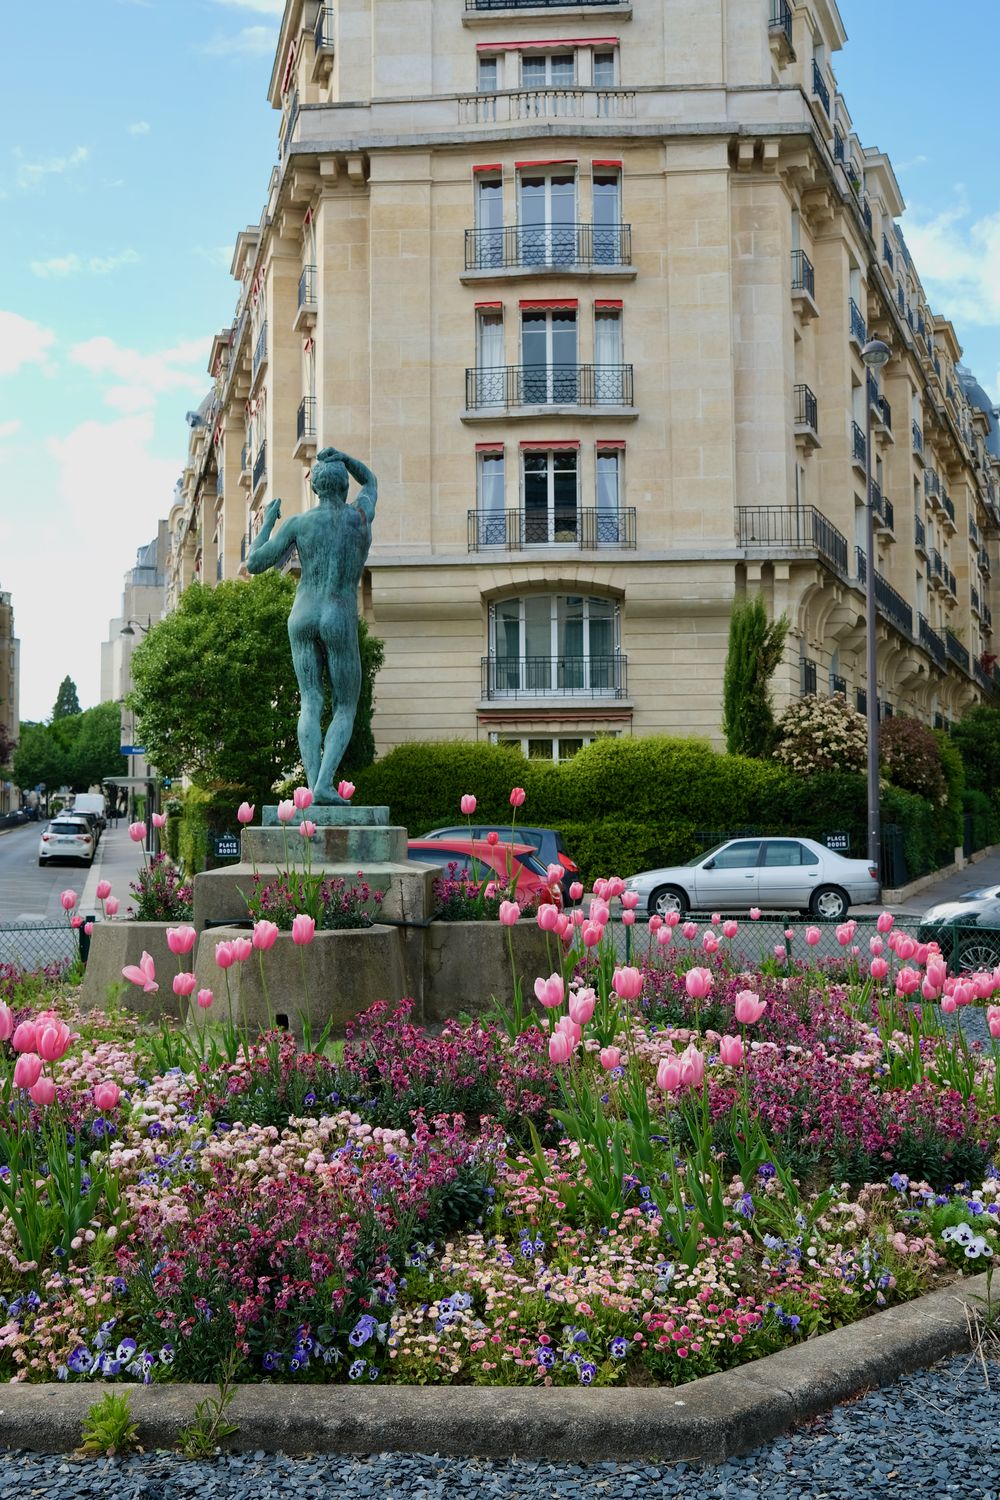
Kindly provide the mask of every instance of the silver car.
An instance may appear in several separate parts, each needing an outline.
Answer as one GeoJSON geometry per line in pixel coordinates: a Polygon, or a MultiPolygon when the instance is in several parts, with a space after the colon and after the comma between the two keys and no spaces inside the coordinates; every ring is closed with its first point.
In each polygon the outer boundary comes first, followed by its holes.
{"type": "Polygon", "coordinates": [[[762,837],[730,839],[685,864],[640,873],[625,881],[627,890],[638,893],[650,914],[685,913],[689,909],[737,911],[753,907],[807,911],[824,920],[842,920],[850,905],[872,902],[878,898],[878,869],[867,860],[849,859],[808,838],[762,837]]]}

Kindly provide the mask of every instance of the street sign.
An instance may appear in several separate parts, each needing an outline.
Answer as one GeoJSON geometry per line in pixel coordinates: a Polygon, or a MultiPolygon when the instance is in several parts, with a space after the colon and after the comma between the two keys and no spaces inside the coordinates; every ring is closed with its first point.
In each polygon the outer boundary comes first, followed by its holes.
{"type": "Polygon", "coordinates": [[[120,753],[125,756],[146,755],[145,747],[130,745],[120,745],[120,753]]]}
{"type": "Polygon", "coordinates": [[[213,842],[213,851],[215,859],[239,859],[241,851],[239,836],[229,832],[215,835],[213,842]]]}
{"type": "Polygon", "coordinates": [[[841,831],[827,834],[825,838],[826,847],[832,851],[845,854],[849,853],[850,847],[850,835],[846,832],[841,831]]]}

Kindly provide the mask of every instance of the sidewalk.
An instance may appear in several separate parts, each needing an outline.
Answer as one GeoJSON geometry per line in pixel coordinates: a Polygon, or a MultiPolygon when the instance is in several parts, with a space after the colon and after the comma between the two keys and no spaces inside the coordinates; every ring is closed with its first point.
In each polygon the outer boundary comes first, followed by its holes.
{"type": "Polygon", "coordinates": [[[142,849],[129,838],[128,826],[124,819],[120,819],[117,827],[108,827],[101,838],[95,858],[87,877],[77,910],[83,915],[100,917],[101,908],[96,896],[96,887],[101,880],[107,880],[120,903],[120,918],[124,918],[133,898],[129,884],[136,879],[143,865],[142,849]]]}

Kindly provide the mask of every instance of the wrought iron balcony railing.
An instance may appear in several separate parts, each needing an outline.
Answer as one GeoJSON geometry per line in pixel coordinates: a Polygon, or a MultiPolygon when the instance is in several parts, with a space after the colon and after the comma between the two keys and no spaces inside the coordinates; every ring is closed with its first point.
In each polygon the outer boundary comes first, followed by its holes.
{"type": "Polygon", "coordinates": [[[316,267],[313,263],[304,267],[300,275],[298,286],[298,308],[302,310],[316,307],[316,267]]]}
{"type": "Polygon", "coordinates": [[[971,663],[970,654],[966,646],[948,629],[945,634],[947,653],[949,659],[955,662],[968,674],[971,663]]]}
{"type": "Polygon", "coordinates": [[[843,163],[845,160],[845,144],[843,136],[838,127],[834,127],[834,159],[843,163]]]}
{"type": "Polygon", "coordinates": [[[856,302],[852,297],[849,301],[850,335],[861,345],[865,344],[867,337],[866,323],[856,302]]]}
{"type": "Polygon", "coordinates": [[[863,714],[867,714],[867,693],[865,689],[859,688],[856,691],[856,708],[859,713],[863,714]]]}
{"type": "Polygon", "coordinates": [[[855,420],[852,424],[852,459],[863,466],[866,462],[867,446],[865,432],[855,420]]]}
{"type": "Polygon", "coordinates": [[[631,407],[633,403],[633,365],[605,364],[554,364],[474,367],[466,369],[466,407],[470,410],[513,410],[521,407],[544,406],[631,407]]]}
{"type": "Polygon", "coordinates": [[[991,564],[989,554],[985,547],[981,547],[978,553],[978,561],[979,569],[987,579],[991,573],[991,564]]]}
{"type": "Polygon", "coordinates": [[[261,325],[256,342],[252,359],[252,379],[255,379],[259,371],[267,361],[268,353],[267,321],[265,320],[261,325]]]}
{"type": "Polygon", "coordinates": [[[954,526],[956,519],[956,514],[954,505],[946,491],[942,489],[941,500],[941,505],[950,522],[954,526]]]}
{"type": "Polygon", "coordinates": [[[261,444],[254,461],[253,468],[252,485],[254,492],[266,478],[267,471],[266,454],[266,441],[261,444]]]}
{"type": "Polygon", "coordinates": [[[921,551],[926,551],[926,531],[924,522],[920,517],[915,515],[914,519],[915,539],[915,548],[921,551]]]}
{"type": "Polygon", "coordinates": [[[814,660],[803,658],[801,662],[801,696],[815,695],[817,688],[817,665],[814,660]]]}
{"type": "Polygon", "coordinates": [[[948,653],[945,641],[930,625],[926,619],[922,614],[918,616],[918,636],[920,644],[930,654],[940,667],[946,667],[948,653]]]}
{"type": "Polygon", "coordinates": [[[829,88],[824,79],[819,65],[814,57],[812,67],[813,95],[818,98],[822,105],[825,113],[829,116],[830,110],[830,93],[829,88]]]}
{"type": "Polygon", "coordinates": [[[912,425],[912,438],[914,451],[919,454],[923,454],[923,434],[922,430],[914,418],[912,425]]]}
{"type": "Polygon", "coordinates": [[[978,589],[974,585],[970,587],[971,607],[974,614],[981,615],[981,597],[978,589]]]}
{"type": "Polygon", "coordinates": [[[804,292],[813,297],[815,296],[815,274],[813,265],[807,254],[801,250],[792,251],[792,292],[804,292]]]}
{"type": "Polygon", "coordinates": [[[796,426],[805,426],[818,433],[818,409],[816,396],[808,385],[803,383],[795,385],[793,389],[794,401],[795,422],[796,426]]]}
{"type": "Polygon", "coordinates": [[[314,41],[316,54],[333,50],[335,45],[335,10],[333,6],[321,5],[318,10],[314,31],[314,41]]]}
{"type": "Polygon", "coordinates": [[[627,657],[622,654],[597,655],[509,656],[493,653],[481,659],[482,695],[484,700],[547,696],[571,696],[589,698],[624,698],[627,693],[627,657]]]}
{"type": "Polygon", "coordinates": [[[863,199],[862,208],[862,212],[867,231],[871,236],[873,233],[873,215],[870,203],[867,197],[863,199]]]}
{"type": "Polygon", "coordinates": [[[480,271],[530,268],[555,271],[577,268],[623,267],[631,265],[631,226],[627,224],[546,224],[542,225],[516,225],[465,230],[465,271],[480,271]]]}
{"type": "MultiPolygon", "coordinates": [[[[888,582],[881,573],[875,572],[875,592],[877,609],[906,636],[912,637],[912,609],[903,598],[888,582]]],[[[865,551],[861,548],[856,546],[855,553],[856,570],[859,583],[865,585],[867,578],[867,561],[865,551]]]]}
{"type": "Polygon", "coordinates": [[[300,102],[297,90],[292,97],[281,132],[279,152],[282,158],[287,152],[297,123],[300,110],[300,102]]]}
{"type": "Polygon", "coordinates": [[[943,562],[940,554],[937,549],[931,549],[928,561],[928,569],[932,578],[943,579],[943,562]]]}
{"type": "Polygon", "coordinates": [[[936,470],[931,468],[925,470],[924,477],[924,483],[925,495],[928,497],[939,497],[941,489],[940,479],[936,470]]]}
{"type": "Polygon", "coordinates": [[[968,523],[969,539],[974,545],[978,545],[979,537],[979,529],[974,517],[970,515],[968,519],[968,523]]]}
{"type": "Polygon", "coordinates": [[[832,524],[824,514],[812,506],[739,506],[736,510],[737,545],[749,550],[768,550],[781,549],[815,551],[836,571],[846,578],[848,567],[848,545],[846,537],[832,524]]]}
{"type": "Polygon", "coordinates": [[[769,32],[773,33],[777,32],[785,35],[790,47],[792,43],[792,14],[789,0],[771,0],[769,16],[769,32]]]}
{"type": "Polygon", "coordinates": [[[564,8],[571,4],[575,7],[584,7],[588,8],[621,3],[621,0],[465,0],[465,11],[470,12],[483,12],[527,9],[564,8]]]}
{"type": "Polygon", "coordinates": [[[315,441],[316,435],[316,400],[312,397],[304,397],[300,403],[297,412],[297,441],[315,441]]]}
{"type": "Polygon", "coordinates": [[[884,394],[880,394],[876,406],[876,418],[881,421],[885,429],[891,432],[892,428],[892,417],[891,406],[884,394]]]}
{"type": "Polygon", "coordinates": [[[843,676],[831,673],[830,680],[830,689],[831,697],[840,694],[846,698],[847,692],[847,685],[846,680],[843,676]]]}
{"type": "Polygon", "coordinates": [[[636,510],[633,506],[614,509],[577,507],[561,512],[536,514],[514,509],[499,511],[469,510],[468,515],[468,548],[470,552],[497,549],[512,551],[545,546],[575,546],[588,550],[606,547],[632,549],[636,548],[636,510]]]}
{"type": "Polygon", "coordinates": [[[882,239],[882,254],[883,258],[890,270],[894,270],[894,257],[893,252],[887,237],[884,233],[882,239]]]}

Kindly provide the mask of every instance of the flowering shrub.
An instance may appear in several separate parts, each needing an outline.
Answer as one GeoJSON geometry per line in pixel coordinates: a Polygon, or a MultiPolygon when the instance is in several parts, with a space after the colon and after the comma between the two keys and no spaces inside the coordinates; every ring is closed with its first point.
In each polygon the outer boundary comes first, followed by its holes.
{"type": "Polygon", "coordinates": [[[922,796],[933,803],[940,803],[946,795],[946,786],[939,746],[933,731],[917,719],[901,715],[896,715],[879,726],[879,753],[881,765],[889,779],[897,786],[922,796]]]}
{"type": "Polygon", "coordinates": [[[777,728],[778,740],[774,753],[775,758],[799,774],[807,775],[822,771],[859,771],[865,769],[867,754],[867,726],[865,717],[853,709],[840,694],[827,698],[810,694],[792,702],[779,719],[777,728]]]}
{"type": "Polygon", "coordinates": [[[179,872],[164,852],[153,856],[147,865],[138,872],[137,879],[129,884],[134,898],[131,916],[138,921],[189,921],[193,915],[193,887],[183,882],[179,872]]]}
{"type": "Polygon", "coordinates": [[[299,912],[313,916],[317,927],[325,930],[366,928],[376,921],[384,894],[381,890],[373,890],[359,872],[358,884],[349,886],[342,877],[324,877],[290,869],[281,872],[275,879],[265,883],[259,873],[252,876],[252,887],[246,898],[249,915],[256,921],[264,919],[274,922],[281,931],[291,931],[294,918],[299,912]]]}
{"type": "Polygon", "coordinates": [[[499,888],[491,868],[481,871],[478,876],[454,863],[447,865],[446,875],[433,882],[434,916],[437,921],[496,921],[500,906],[506,896],[506,891],[499,888]]]}

